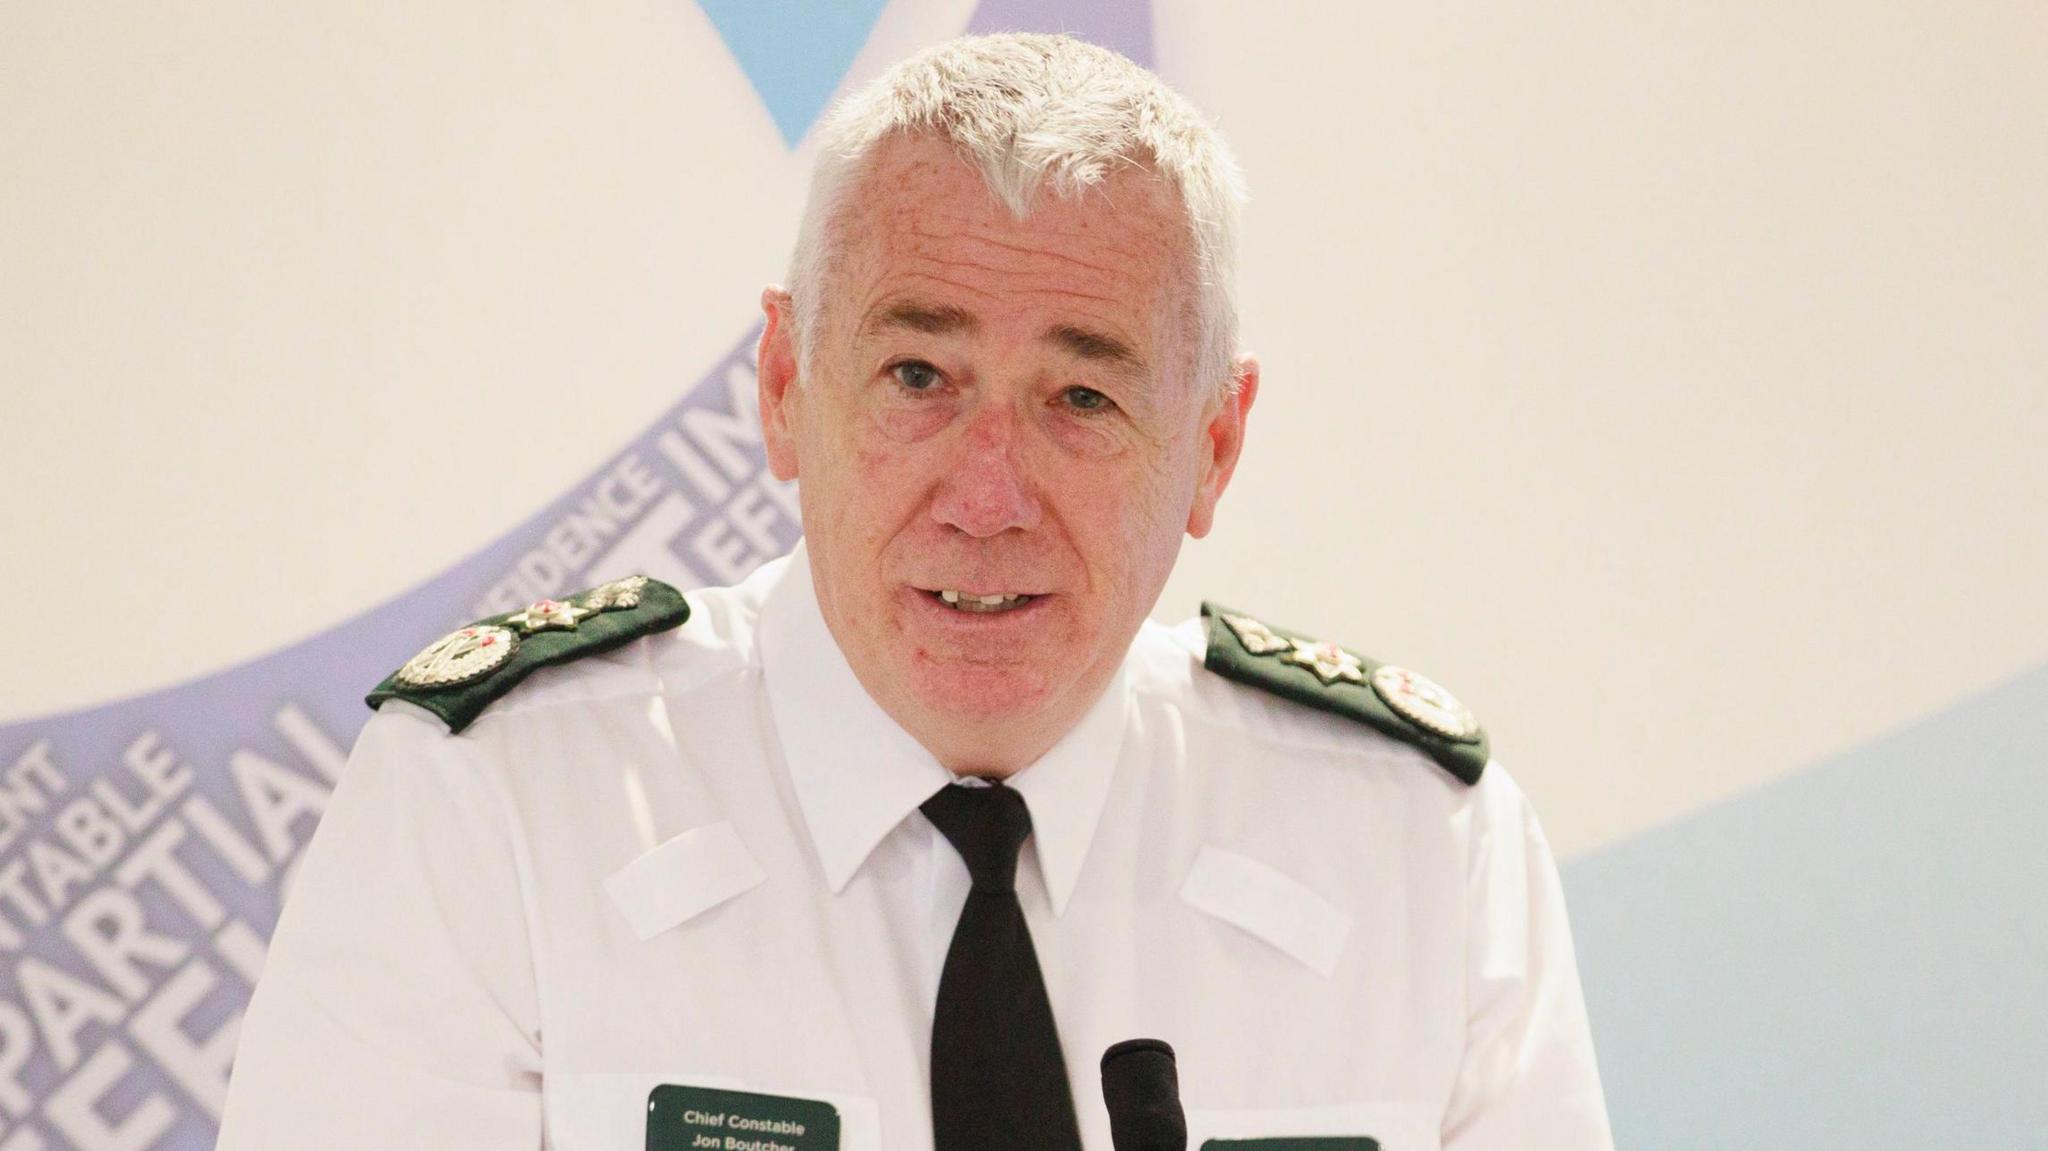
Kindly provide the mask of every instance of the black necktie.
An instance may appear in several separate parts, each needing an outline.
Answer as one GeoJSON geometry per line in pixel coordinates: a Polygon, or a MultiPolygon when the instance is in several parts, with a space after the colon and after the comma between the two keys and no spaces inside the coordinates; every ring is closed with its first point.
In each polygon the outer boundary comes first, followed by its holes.
{"type": "Polygon", "coordinates": [[[987,787],[948,785],[922,804],[921,810],[955,847],[968,867],[973,884],[949,948],[938,990],[931,1053],[933,1124],[937,1151],[1079,1151],[1080,1143],[1072,1098],[1045,985],[1014,885],[1019,852],[1032,827],[1022,795],[1000,784],[987,787]]]}

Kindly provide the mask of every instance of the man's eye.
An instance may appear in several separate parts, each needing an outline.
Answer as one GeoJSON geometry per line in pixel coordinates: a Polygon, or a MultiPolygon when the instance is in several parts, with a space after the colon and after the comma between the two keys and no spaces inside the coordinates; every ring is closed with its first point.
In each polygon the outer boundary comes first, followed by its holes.
{"type": "Polygon", "coordinates": [[[1071,408],[1081,411],[1096,411],[1105,410],[1113,406],[1111,400],[1104,394],[1091,388],[1080,386],[1074,386],[1065,390],[1062,397],[1071,408]]]}
{"type": "Polygon", "coordinates": [[[931,390],[940,383],[941,378],[936,368],[924,361],[907,361],[893,366],[890,370],[895,379],[906,389],[913,392],[923,392],[931,390]]]}

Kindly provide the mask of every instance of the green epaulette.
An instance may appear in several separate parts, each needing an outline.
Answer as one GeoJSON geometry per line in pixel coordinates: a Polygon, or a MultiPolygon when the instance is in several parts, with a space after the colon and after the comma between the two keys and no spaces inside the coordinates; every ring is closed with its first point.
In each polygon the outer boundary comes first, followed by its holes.
{"type": "Polygon", "coordinates": [[[1376,663],[1325,641],[1317,641],[1205,601],[1201,608],[1207,631],[1206,668],[1221,675],[1311,707],[1356,721],[1419,748],[1467,786],[1477,783],[1489,758],[1488,739],[1473,714],[1446,690],[1421,675],[1395,665],[1376,663]]]}
{"type": "Polygon", "coordinates": [[[580,592],[562,600],[544,599],[517,612],[491,617],[441,637],[380,683],[365,699],[373,710],[389,699],[402,699],[441,716],[452,732],[461,732],[490,705],[538,669],[614,649],[637,638],[674,628],[687,620],[690,609],[681,592],[667,584],[642,576],[632,576],[580,592]]]}

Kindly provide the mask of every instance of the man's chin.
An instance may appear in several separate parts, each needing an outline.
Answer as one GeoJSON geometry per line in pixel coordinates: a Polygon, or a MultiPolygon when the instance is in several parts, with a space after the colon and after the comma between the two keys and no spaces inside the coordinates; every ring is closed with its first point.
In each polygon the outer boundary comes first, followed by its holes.
{"type": "Polygon", "coordinates": [[[936,718],[991,725],[1027,724],[1046,710],[1056,692],[1053,679],[1044,669],[1028,666],[926,661],[915,669],[912,682],[916,703],[936,718]]]}

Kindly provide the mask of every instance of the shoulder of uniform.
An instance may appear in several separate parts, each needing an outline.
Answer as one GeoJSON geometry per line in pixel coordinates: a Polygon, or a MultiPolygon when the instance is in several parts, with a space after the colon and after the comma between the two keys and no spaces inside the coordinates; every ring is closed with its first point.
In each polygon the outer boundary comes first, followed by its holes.
{"type": "Polygon", "coordinates": [[[433,642],[374,688],[365,700],[373,710],[389,699],[402,699],[436,714],[457,733],[535,671],[614,649],[636,639],[675,628],[687,620],[691,610],[681,592],[666,583],[639,575],[604,583],[562,599],[541,600],[521,610],[481,620],[450,633],[433,642]]]}
{"type": "Polygon", "coordinates": [[[1477,784],[1489,759],[1488,738],[1473,714],[1443,687],[1408,669],[1368,659],[1337,645],[1262,622],[1258,618],[1206,602],[1200,607],[1206,636],[1205,667],[1216,674],[1317,710],[1357,722],[1420,749],[1463,784],[1477,784]]]}

